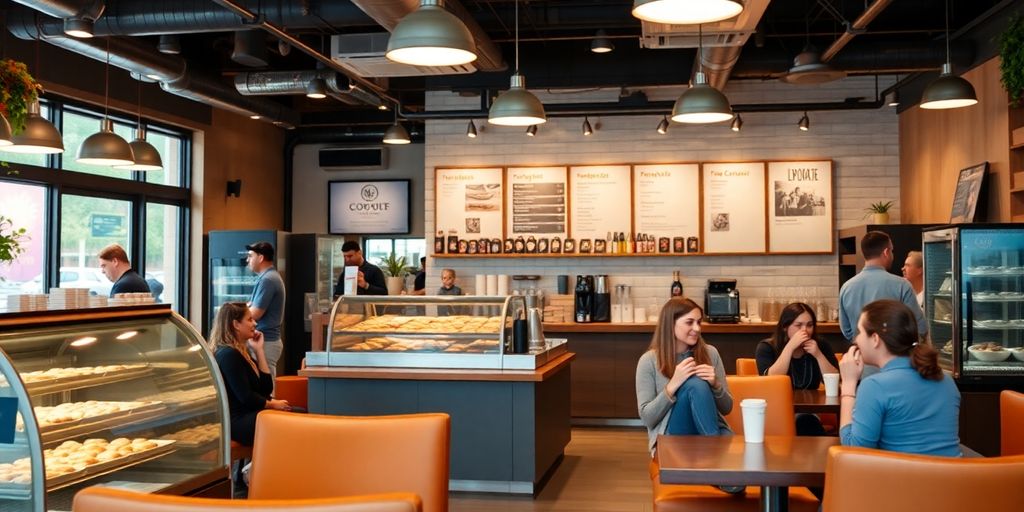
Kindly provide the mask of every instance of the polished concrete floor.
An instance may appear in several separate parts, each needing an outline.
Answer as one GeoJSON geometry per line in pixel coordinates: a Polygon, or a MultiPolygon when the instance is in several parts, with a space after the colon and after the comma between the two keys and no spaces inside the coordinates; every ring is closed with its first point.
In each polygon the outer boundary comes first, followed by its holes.
{"type": "Polygon", "coordinates": [[[566,450],[564,459],[536,498],[481,494],[451,493],[449,512],[520,512],[535,511],[556,512],[651,511],[651,483],[648,477],[648,456],[646,430],[637,429],[573,428],[571,441],[566,450]]]}

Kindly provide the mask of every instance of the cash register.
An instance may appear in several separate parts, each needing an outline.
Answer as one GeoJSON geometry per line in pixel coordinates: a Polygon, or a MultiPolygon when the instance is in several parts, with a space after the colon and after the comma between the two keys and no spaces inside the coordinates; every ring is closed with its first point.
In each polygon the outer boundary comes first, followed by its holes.
{"type": "Polygon", "coordinates": [[[737,281],[733,279],[709,279],[705,291],[704,311],[708,322],[715,323],[738,323],[740,318],[740,296],[736,287],[737,281]]]}

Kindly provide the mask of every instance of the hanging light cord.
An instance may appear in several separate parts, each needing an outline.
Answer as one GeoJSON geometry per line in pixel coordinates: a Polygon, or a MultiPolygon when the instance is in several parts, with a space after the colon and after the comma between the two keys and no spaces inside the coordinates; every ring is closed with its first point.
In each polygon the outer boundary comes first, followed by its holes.
{"type": "Polygon", "coordinates": [[[137,104],[138,108],[137,113],[138,114],[137,121],[137,129],[141,129],[142,125],[141,114],[141,103],[142,81],[138,79],[137,84],[138,87],[137,92],[137,104]]]}
{"type": "MultiPolygon", "coordinates": [[[[515,5],[515,73],[519,75],[519,9],[518,11],[519,0],[516,0],[515,5]]],[[[948,32],[948,26],[947,28],[947,34],[948,32]]],[[[948,41],[948,35],[947,38],[948,41]]]]}
{"type": "Polygon", "coordinates": [[[698,24],[698,43],[699,47],[698,52],[698,72],[703,73],[703,56],[702,45],[703,41],[702,30],[702,24],[698,24]]]}
{"type": "Polygon", "coordinates": [[[106,41],[106,55],[105,78],[105,106],[104,117],[109,119],[109,76],[110,54],[109,48],[110,46],[110,38],[108,37],[106,41]]]}
{"type": "Polygon", "coordinates": [[[951,69],[950,50],[950,45],[949,22],[949,12],[948,6],[949,2],[946,0],[945,5],[944,12],[945,20],[946,42],[946,64],[950,65],[951,69]]]}

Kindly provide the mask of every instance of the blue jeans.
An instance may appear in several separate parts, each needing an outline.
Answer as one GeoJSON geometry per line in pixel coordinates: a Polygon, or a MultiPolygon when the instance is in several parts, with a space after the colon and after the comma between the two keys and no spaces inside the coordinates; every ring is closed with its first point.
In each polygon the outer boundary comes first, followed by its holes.
{"type": "Polygon", "coordinates": [[[697,434],[709,436],[722,435],[728,435],[730,431],[719,426],[717,410],[710,384],[696,376],[692,376],[685,381],[675,394],[675,403],[669,413],[668,423],[666,429],[666,434],[673,435],[693,435],[697,434]]]}

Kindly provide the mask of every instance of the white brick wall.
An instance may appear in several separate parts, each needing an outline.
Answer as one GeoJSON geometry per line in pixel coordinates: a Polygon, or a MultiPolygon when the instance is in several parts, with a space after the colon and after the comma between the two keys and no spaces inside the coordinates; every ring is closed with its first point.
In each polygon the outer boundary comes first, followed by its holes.
{"type": "MultiPolygon", "coordinates": [[[[590,138],[581,136],[582,118],[550,118],[533,138],[525,136],[523,128],[498,127],[477,119],[479,137],[472,139],[465,136],[467,120],[428,121],[426,128],[425,161],[425,231],[430,246],[434,229],[434,197],[433,168],[440,166],[501,166],[554,164],[577,164],[804,159],[830,159],[834,160],[836,219],[837,228],[862,224],[863,209],[872,202],[899,198],[898,118],[893,109],[885,107],[876,110],[809,112],[811,130],[803,133],[796,128],[802,112],[743,114],[743,130],[736,134],[726,124],[706,126],[673,125],[665,136],[654,131],[661,116],[589,117],[596,130],[590,138]]],[[[437,259],[429,262],[428,291],[437,288],[442,267],[456,268],[462,290],[473,294],[474,274],[535,274],[546,276],[537,284],[547,292],[555,292],[557,274],[610,274],[612,284],[632,284],[637,306],[647,306],[667,298],[672,270],[683,270],[685,295],[701,301],[706,280],[711,277],[735,277],[744,297],[767,297],[772,292],[791,298],[814,297],[834,298],[838,294],[836,256],[719,256],[672,258],[437,259]]],[[[725,91],[733,105],[757,103],[836,102],[848,97],[875,98],[874,78],[853,78],[820,86],[802,87],[775,83],[731,82],[725,91]]],[[[454,110],[479,108],[479,98],[464,98],[447,92],[434,92],[427,95],[427,110],[454,110]]],[[[536,92],[545,103],[615,100],[617,90],[562,94],[536,92]]],[[[682,90],[678,88],[647,89],[651,101],[674,100],[682,90]]],[[[892,222],[899,222],[898,205],[891,214],[892,222]]]]}

